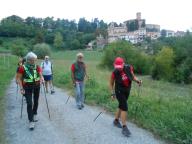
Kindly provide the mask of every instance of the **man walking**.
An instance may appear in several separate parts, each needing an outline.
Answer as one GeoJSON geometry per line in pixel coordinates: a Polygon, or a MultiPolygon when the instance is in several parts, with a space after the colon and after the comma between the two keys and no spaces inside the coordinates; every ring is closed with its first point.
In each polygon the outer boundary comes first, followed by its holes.
{"type": "Polygon", "coordinates": [[[29,129],[32,130],[34,129],[35,125],[34,121],[35,122],[38,121],[37,116],[38,103],[39,97],[40,87],[40,83],[45,81],[44,80],[42,75],[42,71],[40,67],[41,66],[36,65],[35,62],[37,60],[37,56],[32,52],[29,52],[26,56],[26,62],[25,64],[20,66],[18,69],[17,73],[18,83],[20,87],[20,90],[21,94],[25,96],[27,103],[27,109],[29,124],[29,129]]]}
{"type": "Polygon", "coordinates": [[[53,66],[50,60],[49,61],[49,56],[45,56],[45,58],[43,62],[41,64],[42,71],[45,82],[46,91],[48,94],[48,84],[51,92],[52,95],[54,92],[55,92],[53,88],[53,82],[52,84],[53,74],[53,68],[52,70],[53,66]]]}
{"type": "Polygon", "coordinates": [[[86,71],[86,66],[84,62],[83,63],[83,59],[84,57],[82,53],[78,53],[77,55],[77,59],[75,63],[73,63],[71,67],[71,71],[72,81],[76,91],[76,104],[78,109],[81,110],[83,107],[84,109],[84,101],[85,97],[84,96],[84,80],[85,76],[88,78],[86,71]]]}

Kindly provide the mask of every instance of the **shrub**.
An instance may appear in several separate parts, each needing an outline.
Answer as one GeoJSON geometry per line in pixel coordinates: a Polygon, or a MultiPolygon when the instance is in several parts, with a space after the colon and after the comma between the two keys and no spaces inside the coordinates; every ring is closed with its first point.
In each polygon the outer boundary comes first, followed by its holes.
{"type": "Polygon", "coordinates": [[[61,49],[63,46],[63,37],[60,32],[58,32],[55,34],[54,43],[54,47],[57,49],[61,49]]]}
{"type": "Polygon", "coordinates": [[[106,47],[104,52],[104,56],[100,65],[104,67],[110,68],[111,69],[113,68],[113,64],[114,60],[116,57],[120,57],[124,58],[125,62],[130,64],[134,66],[136,72],[138,73],[145,74],[149,74],[150,70],[150,60],[149,56],[143,53],[139,52],[139,50],[131,44],[129,42],[125,41],[121,41],[113,43],[110,44],[106,47]]]}
{"type": "Polygon", "coordinates": [[[28,49],[25,44],[24,40],[20,39],[16,39],[11,45],[11,50],[12,54],[19,56],[22,56],[22,58],[25,54],[26,56],[26,54],[28,50],[28,49]]]}
{"type": "Polygon", "coordinates": [[[37,44],[35,45],[33,50],[36,55],[37,53],[38,58],[43,59],[46,55],[50,56],[51,52],[50,46],[48,44],[42,43],[41,44],[37,44]]]}
{"type": "Polygon", "coordinates": [[[4,44],[3,43],[3,40],[1,38],[0,40],[0,45],[4,44]]]}
{"type": "Polygon", "coordinates": [[[176,67],[175,78],[175,82],[182,83],[192,83],[192,58],[187,58],[184,62],[176,67]]]}
{"type": "Polygon", "coordinates": [[[155,79],[159,79],[172,80],[174,75],[173,73],[174,71],[174,65],[173,67],[174,59],[174,53],[172,49],[167,47],[164,47],[157,55],[154,60],[154,63],[152,71],[152,77],[155,79]]]}

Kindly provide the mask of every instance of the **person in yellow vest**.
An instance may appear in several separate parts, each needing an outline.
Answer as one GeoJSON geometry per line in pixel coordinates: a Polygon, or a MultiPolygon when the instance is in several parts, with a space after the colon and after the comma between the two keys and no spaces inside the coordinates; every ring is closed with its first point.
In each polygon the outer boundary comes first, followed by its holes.
{"type": "Polygon", "coordinates": [[[35,64],[35,63],[37,59],[37,55],[32,52],[29,52],[26,56],[26,60],[25,64],[20,66],[17,71],[17,78],[20,89],[21,94],[25,96],[27,104],[27,109],[29,124],[29,129],[32,130],[34,129],[35,125],[34,121],[35,122],[39,120],[37,118],[38,100],[39,100],[40,84],[42,82],[44,82],[44,79],[43,79],[41,67],[35,64]]]}

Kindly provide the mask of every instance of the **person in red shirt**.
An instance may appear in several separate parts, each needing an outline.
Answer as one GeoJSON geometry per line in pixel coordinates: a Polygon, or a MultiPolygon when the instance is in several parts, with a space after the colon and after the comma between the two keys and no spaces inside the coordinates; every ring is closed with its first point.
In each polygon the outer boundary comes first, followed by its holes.
{"type": "Polygon", "coordinates": [[[127,137],[129,137],[131,133],[130,132],[126,125],[126,121],[127,115],[128,106],[127,101],[130,93],[132,81],[134,81],[138,83],[140,87],[142,81],[138,79],[134,74],[133,66],[125,64],[123,58],[119,57],[117,57],[114,62],[114,70],[112,73],[110,81],[110,87],[112,99],[113,99],[117,98],[119,105],[118,109],[115,115],[115,119],[113,123],[116,127],[122,128],[122,134],[126,136],[127,137]],[[121,118],[122,126],[119,120],[121,118]]]}
{"type": "Polygon", "coordinates": [[[23,65],[19,66],[18,70],[17,71],[17,80],[20,87],[21,94],[24,96],[25,96],[27,104],[27,110],[29,122],[29,126],[30,130],[33,130],[35,125],[35,123],[33,123],[37,121],[37,113],[39,96],[40,88],[40,83],[45,81],[44,80],[42,74],[42,72],[41,67],[35,64],[37,57],[33,52],[29,52],[26,57],[26,63],[23,65]]]}
{"type": "Polygon", "coordinates": [[[83,107],[84,109],[84,103],[85,99],[84,92],[84,80],[86,76],[88,78],[86,70],[86,66],[83,60],[83,56],[84,57],[82,53],[78,53],[77,56],[77,61],[71,65],[71,71],[72,81],[75,88],[76,94],[76,104],[78,109],[81,110],[83,107]]]}

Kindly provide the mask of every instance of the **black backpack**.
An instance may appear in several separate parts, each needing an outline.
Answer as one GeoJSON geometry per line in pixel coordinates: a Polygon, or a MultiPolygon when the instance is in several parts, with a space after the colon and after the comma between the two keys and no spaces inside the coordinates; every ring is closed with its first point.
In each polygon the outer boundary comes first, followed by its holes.
{"type": "MultiPolygon", "coordinates": [[[[116,89],[125,88],[125,86],[124,86],[122,78],[119,71],[115,69],[114,71],[115,77],[116,78],[115,81],[115,85],[116,89]]],[[[133,77],[131,73],[131,69],[130,71],[131,66],[127,64],[123,66],[125,67],[123,69],[125,73],[131,82],[132,84],[133,77]]],[[[131,88],[131,83],[130,86],[131,88]]]]}

